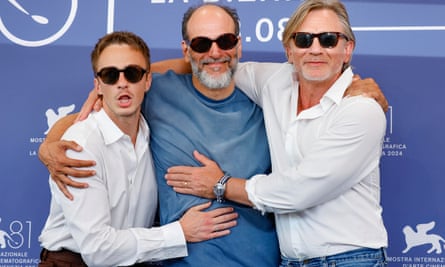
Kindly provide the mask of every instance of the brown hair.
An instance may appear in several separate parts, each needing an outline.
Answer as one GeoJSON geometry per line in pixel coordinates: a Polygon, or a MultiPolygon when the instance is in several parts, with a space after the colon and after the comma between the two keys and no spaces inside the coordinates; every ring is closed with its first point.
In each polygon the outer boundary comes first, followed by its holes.
{"type": "Polygon", "coordinates": [[[150,69],[150,53],[149,48],[143,39],[135,34],[130,32],[122,31],[116,31],[118,32],[113,32],[106,35],[99,39],[94,48],[91,54],[91,61],[94,73],[98,72],[97,65],[99,57],[105,48],[111,45],[116,44],[124,44],[128,45],[133,48],[142,53],[142,54],[146,60],[147,70],[149,73],[150,69]]]}

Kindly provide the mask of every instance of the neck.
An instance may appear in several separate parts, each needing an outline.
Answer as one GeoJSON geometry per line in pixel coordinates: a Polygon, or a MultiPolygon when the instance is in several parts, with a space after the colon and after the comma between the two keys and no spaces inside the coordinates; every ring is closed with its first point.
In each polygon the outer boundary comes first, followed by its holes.
{"type": "Polygon", "coordinates": [[[308,109],[320,103],[320,101],[323,96],[329,89],[332,86],[333,82],[322,81],[318,82],[310,81],[301,81],[299,84],[299,90],[298,105],[297,114],[306,109],[308,109]]]}
{"type": "Polygon", "coordinates": [[[129,136],[134,146],[136,143],[136,141],[139,128],[140,119],[139,118],[136,120],[130,119],[125,119],[122,123],[118,124],[118,126],[123,132],[124,133],[129,136]]]}
{"type": "Polygon", "coordinates": [[[127,116],[113,116],[111,115],[105,110],[110,118],[123,133],[129,136],[133,144],[134,145],[135,145],[138,132],[139,128],[140,118],[140,112],[127,116]]]}

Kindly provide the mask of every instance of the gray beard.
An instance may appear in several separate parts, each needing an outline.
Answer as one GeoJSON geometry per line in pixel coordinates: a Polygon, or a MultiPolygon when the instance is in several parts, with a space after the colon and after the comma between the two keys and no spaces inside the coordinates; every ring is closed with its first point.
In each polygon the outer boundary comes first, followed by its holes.
{"type": "Polygon", "coordinates": [[[201,83],[205,86],[210,89],[220,89],[225,88],[229,86],[233,78],[234,73],[238,62],[237,58],[234,63],[234,67],[230,67],[229,70],[217,77],[208,74],[206,71],[199,69],[198,65],[195,61],[190,58],[190,59],[193,75],[195,75],[201,83]]]}

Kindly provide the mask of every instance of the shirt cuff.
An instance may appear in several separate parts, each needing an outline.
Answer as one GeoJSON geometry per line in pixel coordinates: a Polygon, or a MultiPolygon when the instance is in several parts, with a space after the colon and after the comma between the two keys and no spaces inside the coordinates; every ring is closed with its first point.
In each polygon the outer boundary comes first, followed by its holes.
{"type": "Polygon", "coordinates": [[[149,229],[139,228],[134,228],[132,229],[138,240],[138,262],[147,261],[157,261],[171,258],[184,257],[188,255],[185,237],[179,221],[178,221],[159,227],[153,227],[149,229]]]}
{"type": "Polygon", "coordinates": [[[247,180],[245,185],[245,189],[247,193],[249,201],[253,204],[253,208],[259,210],[264,216],[264,214],[266,211],[266,207],[263,205],[259,203],[259,198],[257,197],[256,190],[255,191],[256,187],[257,180],[261,175],[256,175],[247,180]]]}

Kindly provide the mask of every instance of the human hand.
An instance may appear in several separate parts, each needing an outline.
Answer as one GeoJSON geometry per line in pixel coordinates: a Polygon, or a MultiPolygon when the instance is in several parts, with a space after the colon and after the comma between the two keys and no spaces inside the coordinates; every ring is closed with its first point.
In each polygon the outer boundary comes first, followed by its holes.
{"type": "Polygon", "coordinates": [[[220,237],[230,234],[229,228],[236,226],[238,214],[234,212],[232,207],[219,208],[209,211],[204,212],[203,210],[210,207],[211,202],[207,202],[193,207],[188,210],[179,221],[184,232],[185,238],[188,242],[198,242],[220,237]]]}
{"type": "Polygon", "coordinates": [[[88,187],[88,183],[75,182],[67,176],[82,177],[89,177],[96,173],[92,170],[79,170],[78,167],[90,167],[95,165],[95,161],[81,160],[73,159],[66,157],[66,150],[71,149],[76,151],[80,151],[83,149],[78,144],[72,141],[53,141],[55,142],[43,143],[42,144],[39,149],[39,157],[49,170],[51,177],[57,185],[59,189],[68,199],[72,200],[73,197],[66,187],[70,186],[78,188],[84,188],[88,187]]]}
{"type": "Polygon", "coordinates": [[[168,185],[172,186],[174,191],[185,194],[189,194],[211,199],[215,198],[213,191],[213,187],[224,174],[216,162],[209,159],[203,155],[194,150],[193,155],[203,165],[202,167],[180,166],[175,166],[168,169],[165,176],[168,185]]]}
{"type": "Polygon", "coordinates": [[[75,121],[80,121],[86,119],[91,112],[92,110],[99,111],[102,107],[102,97],[97,93],[97,89],[93,88],[90,92],[79,113],[75,121]]]}
{"type": "Polygon", "coordinates": [[[385,112],[388,110],[389,105],[386,98],[381,90],[379,86],[374,79],[370,78],[362,79],[358,75],[354,75],[354,78],[351,84],[347,89],[344,95],[346,96],[350,96],[363,95],[367,97],[374,98],[380,105],[385,112]]]}

